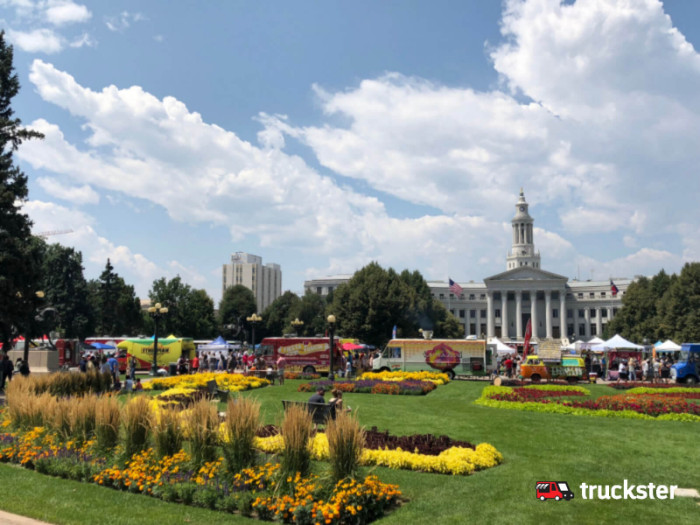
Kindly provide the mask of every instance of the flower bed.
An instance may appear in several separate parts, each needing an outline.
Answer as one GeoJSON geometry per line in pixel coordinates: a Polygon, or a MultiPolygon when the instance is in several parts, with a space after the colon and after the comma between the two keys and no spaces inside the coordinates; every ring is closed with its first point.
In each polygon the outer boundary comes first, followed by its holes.
{"type": "Polygon", "coordinates": [[[143,386],[144,390],[166,390],[171,388],[178,387],[197,389],[206,389],[208,381],[215,380],[219,389],[226,390],[233,392],[249,390],[263,387],[271,384],[267,379],[250,376],[245,376],[241,374],[215,373],[202,373],[198,374],[181,375],[164,378],[157,378],[143,382],[143,386]]]}
{"type": "Polygon", "coordinates": [[[666,389],[681,389],[685,391],[696,389],[696,390],[700,391],[700,384],[688,384],[684,383],[680,384],[676,383],[656,383],[636,381],[629,381],[625,382],[613,383],[608,384],[609,387],[618,390],[625,390],[641,388],[666,389]]]}
{"type": "MultiPolygon", "coordinates": [[[[378,449],[374,450],[367,448],[363,450],[361,461],[363,465],[383,466],[394,469],[402,469],[456,475],[467,475],[477,471],[496,466],[504,460],[502,456],[491,444],[483,443],[476,446],[466,443],[467,446],[454,446],[454,441],[453,445],[436,454],[417,453],[397,448],[392,450],[388,449],[378,449]]],[[[314,459],[321,461],[328,459],[329,455],[328,441],[324,433],[318,433],[310,439],[310,446],[314,459]]],[[[280,434],[268,437],[255,439],[256,447],[267,453],[281,453],[283,446],[283,440],[280,434]]]]}
{"type": "Polygon", "coordinates": [[[136,454],[122,466],[109,463],[104,454],[96,450],[93,440],[79,446],[71,441],[62,444],[56,436],[42,427],[37,427],[26,433],[0,433],[0,461],[16,463],[42,473],[97,484],[101,486],[157,497],[170,502],[176,502],[229,512],[235,512],[265,520],[275,519],[284,523],[309,524],[319,523],[332,524],[363,524],[372,522],[382,516],[400,501],[401,493],[397,485],[381,483],[374,475],[362,480],[344,480],[329,488],[317,476],[288,478],[282,487],[278,464],[268,464],[246,469],[233,475],[225,471],[221,458],[192,471],[189,457],[184,451],[158,459],[151,448],[136,454]]]}
{"type": "Polygon", "coordinates": [[[314,392],[320,385],[327,390],[338,389],[344,392],[399,395],[424,395],[437,388],[435,383],[428,381],[392,381],[364,380],[360,379],[354,381],[350,380],[340,381],[334,381],[326,380],[300,384],[297,390],[301,392],[314,392]]]}
{"type": "Polygon", "coordinates": [[[580,393],[570,393],[565,396],[555,394],[555,392],[565,392],[572,388],[563,386],[550,389],[547,395],[523,394],[524,391],[537,389],[521,389],[517,388],[489,386],[484,389],[480,398],[474,402],[482,406],[531,411],[605,417],[623,417],[628,418],[700,422],[700,404],[686,401],[688,398],[696,399],[694,392],[655,392],[644,394],[622,394],[611,396],[602,396],[596,400],[566,400],[565,397],[580,396],[580,393]]]}
{"type": "Polygon", "coordinates": [[[439,372],[422,371],[418,372],[408,372],[400,371],[388,372],[365,372],[358,379],[389,381],[429,381],[439,385],[447,384],[450,380],[447,374],[439,372]]]}
{"type": "Polygon", "coordinates": [[[320,374],[310,373],[306,373],[298,371],[285,371],[284,375],[284,379],[297,380],[301,379],[302,380],[312,380],[321,378],[320,374]]]}

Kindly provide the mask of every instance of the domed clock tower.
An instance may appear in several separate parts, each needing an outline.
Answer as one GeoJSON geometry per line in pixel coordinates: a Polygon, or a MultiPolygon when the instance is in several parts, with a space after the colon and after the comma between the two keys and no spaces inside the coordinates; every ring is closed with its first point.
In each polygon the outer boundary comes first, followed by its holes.
{"type": "Polygon", "coordinates": [[[528,208],[528,204],[525,199],[522,187],[516,205],[516,213],[512,221],[512,228],[513,234],[512,247],[507,257],[507,265],[506,270],[511,270],[522,267],[540,268],[540,253],[535,251],[533,235],[533,227],[534,219],[529,215],[528,208]]]}

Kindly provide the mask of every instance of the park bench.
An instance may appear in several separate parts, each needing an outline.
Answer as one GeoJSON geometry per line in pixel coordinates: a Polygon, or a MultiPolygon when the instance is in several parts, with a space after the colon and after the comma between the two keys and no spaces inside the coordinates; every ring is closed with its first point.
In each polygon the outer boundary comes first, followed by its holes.
{"type": "Polygon", "coordinates": [[[229,390],[223,390],[219,389],[217,384],[215,380],[211,380],[207,382],[207,390],[210,398],[218,397],[219,401],[224,402],[224,403],[228,401],[229,394],[229,390]]]}
{"type": "Polygon", "coordinates": [[[325,425],[329,419],[335,419],[336,415],[335,410],[335,405],[322,403],[312,403],[297,401],[291,401],[283,400],[282,403],[285,410],[292,405],[304,406],[312,416],[312,420],[315,425],[325,425]]]}

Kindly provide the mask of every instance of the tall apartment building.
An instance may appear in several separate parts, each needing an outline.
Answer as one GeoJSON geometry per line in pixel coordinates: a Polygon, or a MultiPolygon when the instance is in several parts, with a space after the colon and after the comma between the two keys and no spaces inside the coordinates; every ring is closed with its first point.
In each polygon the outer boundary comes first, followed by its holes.
{"type": "Polygon", "coordinates": [[[222,265],[222,296],[226,289],[235,285],[242,285],[251,290],[255,296],[258,312],[262,312],[277,298],[281,296],[282,276],[280,264],[270,263],[263,265],[262,257],[242,252],[236,252],[231,257],[231,263],[222,265]]]}

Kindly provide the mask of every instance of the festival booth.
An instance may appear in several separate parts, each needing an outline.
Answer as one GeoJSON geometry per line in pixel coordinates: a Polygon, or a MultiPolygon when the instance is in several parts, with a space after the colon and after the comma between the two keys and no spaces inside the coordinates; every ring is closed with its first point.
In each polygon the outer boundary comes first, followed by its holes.
{"type": "Polygon", "coordinates": [[[517,349],[508,345],[504,344],[501,340],[496,337],[491,337],[493,338],[489,338],[488,343],[491,344],[496,345],[496,350],[498,357],[506,355],[517,354],[517,349]]]}
{"type": "Polygon", "coordinates": [[[604,352],[607,356],[606,366],[608,370],[608,380],[618,380],[618,375],[617,367],[620,360],[627,360],[633,356],[639,362],[642,358],[642,351],[644,347],[631,342],[617,334],[610,339],[592,347],[591,350],[595,352],[604,352]]]}

